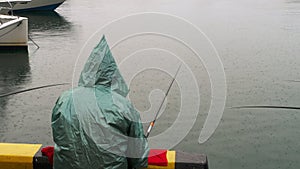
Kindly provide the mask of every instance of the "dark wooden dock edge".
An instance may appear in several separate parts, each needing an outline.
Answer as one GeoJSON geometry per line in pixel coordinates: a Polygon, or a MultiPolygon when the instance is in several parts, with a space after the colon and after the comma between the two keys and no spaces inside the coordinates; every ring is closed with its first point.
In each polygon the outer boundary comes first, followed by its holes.
{"type": "Polygon", "coordinates": [[[1,46],[0,44],[0,52],[28,52],[28,46],[1,46]]]}
{"type": "Polygon", "coordinates": [[[37,152],[33,158],[33,169],[51,169],[53,168],[51,164],[49,162],[48,157],[42,155],[41,150],[43,148],[42,146],[38,152],[37,152]]]}
{"type": "MultiPolygon", "coordinates": [[[[176,156],[175,169],[208,169],[208,161],[207,156],[203,154],[199,154],[189,153],[181,151],[176,151],[176,156]]],[[[39,150],[33,158],[33,169],[52,169],[52,167],[49,162],[47,157],[42,155],[41,151],[39,150]]]]}
{"type": "Polygon", "coordinates": [[[176,151],[176,158],[175,165],[175,169],[208,169],[208,160],[206,155],[202,154],[197,154],[189,153],[181,151],[176,151]]]}

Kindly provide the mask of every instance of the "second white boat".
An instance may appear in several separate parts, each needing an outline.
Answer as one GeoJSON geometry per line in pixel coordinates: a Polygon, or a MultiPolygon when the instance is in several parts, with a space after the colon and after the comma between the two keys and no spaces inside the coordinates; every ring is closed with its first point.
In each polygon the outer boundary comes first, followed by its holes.
{"type": "Polygon", "coordinates": [[[13,11],[20,12],[27,11],[38,10],[36,11],[43,10],[54,10],[64,2],[66,0],[31,0],[31,2],[27,3],[21,3],[17,4],[13,7],[13,11]]]}

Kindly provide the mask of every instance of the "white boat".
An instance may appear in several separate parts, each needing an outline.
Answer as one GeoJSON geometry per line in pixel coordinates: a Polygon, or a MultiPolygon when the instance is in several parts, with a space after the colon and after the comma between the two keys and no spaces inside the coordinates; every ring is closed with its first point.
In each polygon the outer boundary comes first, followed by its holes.
{"type": "MultiPolygon", "coordinates": [[[[28,43],[28,19],[25,17],[21,17],[17,16],[0,14],[0,48],[22,48],[27,49],[28,43]]],[[[10,10],[16,5],[20,3],[27,3],[31,1],[29,0],[0,0],[0,13],[6,12],[10,10]]]]}
{"type": "Polygon", "coordinates": [[[27,49],[28,43],[28,19],[24,17],[5,15],[0,15],[0,48],[16,48],[27,49]]]}
{"type": "Polygon", "coordinates": [[[37,10],[37,11],[44,10],[54,10],[64,2],[66,0],[31,0],[31,2],[27,3],[19,3],[17,4],[13,7],[13,11],[20,12],[24,11],[28,11],[37,10]]]}

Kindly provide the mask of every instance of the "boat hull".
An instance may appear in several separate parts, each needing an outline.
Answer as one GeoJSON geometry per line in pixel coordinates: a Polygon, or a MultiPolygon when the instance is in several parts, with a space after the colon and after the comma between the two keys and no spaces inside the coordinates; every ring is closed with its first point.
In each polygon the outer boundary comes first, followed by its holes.
{"type": "Polygon", "coordinates": [[[50,10],[54,10],[64,2],[66,0],[32,0],[31,2],[22,4],[22,3],[17,4],[13,7],[13,11],[17,12],[34,11],[50,10]]]}
{"type": "Polygon", "coordinates": [[[12,16],[4,15],[0,15],[0,21],[2,21],[2,23],[0,26],[0,48],[19,48],[17,47],[23,48],[27,48],[28,44],[28,19],[24,17],[12,16]]]}

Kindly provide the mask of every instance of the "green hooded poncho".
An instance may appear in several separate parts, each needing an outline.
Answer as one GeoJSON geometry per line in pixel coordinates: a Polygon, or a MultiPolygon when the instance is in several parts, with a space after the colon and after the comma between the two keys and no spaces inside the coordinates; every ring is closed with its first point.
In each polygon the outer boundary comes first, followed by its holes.
{"type": "Polygon", "coordinates": [[[99,44],[95,47],[87,61],[83,70],[77,87],[63,93],[57,101],[52,114],[52,124],[53,138],[55,143],[54,162],[54,169],[113,169],[142,168],[147,167],[147,158],[149,151],[147,140],[144,135],[142,126],[139,114],[125,97],[128,93],[128,88],[118,69],[104,36],[103,36],[99,44]]]}

